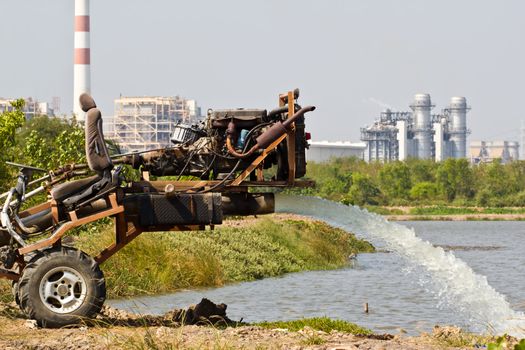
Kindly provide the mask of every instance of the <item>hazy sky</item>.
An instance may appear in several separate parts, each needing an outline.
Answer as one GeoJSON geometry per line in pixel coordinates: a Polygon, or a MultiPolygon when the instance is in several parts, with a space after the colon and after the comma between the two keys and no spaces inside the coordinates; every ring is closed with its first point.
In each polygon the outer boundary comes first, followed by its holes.
{"type": "MultiPolygon", "coordinates": [[[[277,94],[296,87],[302,88],[301,104],[315,104],[319,108],[308,117],[307,126],[315,140],[358,140],[360,127],[373,121],[386,104],[396,109],[406,110],[416,92],[430,92],[437,111],[446,106],[451,96],[464,95],[472,109],[468,116],[468,125],[472,132],[470,139],[518,139],[521,119],[525,119],[524,105],[525,59],[525,1],[379,0],[346,1],[270,0],[183,1],[167,0],[91,0],[92,92],[104,115],[113,115],[113,99],[121,95],[178,95],[197,99],[204,111],[208,108],[246,107],[273,108],[277,103],[277,94]]],[[[74,0],[0,0],[0,97],[33,97],[50,102],[52,96],[61,96],[63,113],[72,111],[74,0]]]]}

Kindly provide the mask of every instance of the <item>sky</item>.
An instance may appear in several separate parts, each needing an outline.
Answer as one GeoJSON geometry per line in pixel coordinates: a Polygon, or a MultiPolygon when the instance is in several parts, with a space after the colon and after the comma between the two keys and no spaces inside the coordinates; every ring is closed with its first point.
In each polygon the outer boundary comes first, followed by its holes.
{"type": "MultiPolygon", "coordinates": [[[[525,0],[493,0],[244,0],[91,0],[91,66],[92,93],[104,115],[113,115],[113,100],[119,96],[176,95],[197,100],[203,111],[209,108],[276,108],[278,94],[297,87],[301,89],[300,104],[315,105],[318,109],[307,116],[307,128],[314,140],[342,140],[359,141],[359,127],[370,124],[386,106],[407,111],[415,93],[430,93],[437,113],[446,106],[451,96],[465,96],[472,109],[466,118],[472,133],[468,140],[519,139],[525,101],[525,0]]],[[[73,42],[74,0],[0,0],[0,97],[31,97],[50,102],[53,96],[61,97],[61,112],[70,113],[73,105],[73,42]]]]}

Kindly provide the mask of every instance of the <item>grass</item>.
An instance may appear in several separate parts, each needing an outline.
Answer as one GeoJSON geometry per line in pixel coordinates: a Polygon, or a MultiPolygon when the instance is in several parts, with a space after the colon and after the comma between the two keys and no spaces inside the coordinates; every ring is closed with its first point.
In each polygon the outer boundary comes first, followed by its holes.
{"type": "Polygon", "coordinates": [[[254,324],[254,325],[269,329],[287,329],[290,331],[298,331],[308,327],[314,330],[321,331],[328,333],[334,330],[337,331],[359,335],[367,335],[372,334],[371,330],[359,326],[353,323],[341,320],[334,320],[327,317],[318,317],[314,318],[306,318],[297,320],[289,321],[262,322],[254,324]]]}
{"type": "Polygon", "coordinates": [[[377,206],[367,205],[363,207],[368,210],[370,212],[375,213],[381,215],[401,215],[406,214],[403,210],[396,208],[389,208],[381,206],[377,206]]]}
{"type": "Polygon", "coordinates": [[[521,214],[525,213],[525,208],[513,208],[473,207],[462,207],[440,206],[430,206],[426,207],[422,206],[423,207],[415,207],[410,209],[409,214],[414,215],[454,215],[477,214],[521,214]]]}
{"type": "MultiPolygon", "coordinates": [[[[336,269],[348,265],[348,255],[360,252],[371,252],[375,249],[367,242],[357,239],[353,235],[320,222],[293,220],[274,220],[267,217],[257,221],[240,222],[240,227],[220,227],[213,231],[193,232],[144,233],[122,250],[102,265],[108,290],[108,298],[125,297],[138,295],[166,293],[186,288],[219,286],[232,282],[246,281],[281,275],[286,273],[310,270],[336,269]]],[[[93,256],[113,241],[113,226],[100,226],[95,230],[87,230],[80,232],[75,245],[93,256]]],[[[9,281],[0,281],[0,299],[6,301],[12,300],[9,281]]]]}
{"type": "Polygon", "coordinates": [[[14,299],[13,298],[11,290],[11,281],[3,279],[0,279],[0,302],[5,303],[10,302],[14,299]]]}

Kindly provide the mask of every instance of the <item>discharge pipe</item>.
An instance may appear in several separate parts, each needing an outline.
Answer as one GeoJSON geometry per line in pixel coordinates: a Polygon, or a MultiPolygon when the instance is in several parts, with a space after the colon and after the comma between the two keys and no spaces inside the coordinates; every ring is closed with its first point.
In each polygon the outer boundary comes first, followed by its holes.
{"type": "Polygon", "coordinates": [[[229,153],[235,157],[240,159],[244,159],[254,154],[257,150],[266,148],[273,142],[290,130],[294,121],[308,112],[314,111],[316,107],[314,106],[308,106],[302,108],[291,117],[282,122],[278,122],[273,125],[256,139],[256,144],[249,150],[245,153],[240,153],[236,151],[232,145],[232,141],[231,138],[235,131],[235,125],[233,121],[228,124],[228,135],[226,143],[229,153]]]}

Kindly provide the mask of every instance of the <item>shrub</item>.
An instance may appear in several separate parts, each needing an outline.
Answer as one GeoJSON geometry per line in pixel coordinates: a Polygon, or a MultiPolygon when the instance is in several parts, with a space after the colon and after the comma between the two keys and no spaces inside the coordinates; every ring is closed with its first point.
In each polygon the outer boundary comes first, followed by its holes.
{"type": "Polygon", "coordinates": [[[428,182],[422,182],[413,186],[410,190],[410,198],[417,200],[427,200],[435,198],[439,194],[439,190],[438,186],[434,183],[428,182]]]}

